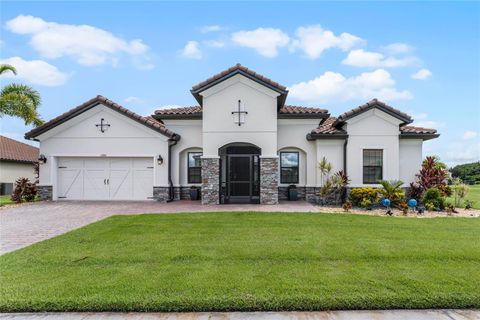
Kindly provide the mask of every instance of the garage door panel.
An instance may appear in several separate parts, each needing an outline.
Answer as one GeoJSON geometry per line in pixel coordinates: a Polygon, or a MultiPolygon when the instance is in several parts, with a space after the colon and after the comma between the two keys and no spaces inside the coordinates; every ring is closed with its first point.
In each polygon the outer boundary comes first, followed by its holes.
{"type": "Polygon", "coordinates": [[[111,169],[110,172],[109,184],[110,194],[110,199],[119,200],[124,200],[133,199],[132,176],[132,171],[129,167],[129,169],[111,169]]]}
{"type": "Polygon", "coordinates": [[[59,169],[59,191],[58,198],[65,198],[72,199],[76,200],[83,199],[83,178],[82,169],[59,169]]]}
{"type": "Polygon", "coordinates": [[[101,200],[108,200],[108,187],[106,183],[107,175],[108,171],[104,169],[97,169],[86,168],[84,171],[84,199],[101,200]]]}
{"type": "Polygon", "coordinates": [[[153,196],[153,184],[152,186],[153,169],[149,168],[143,169],[134,169],[133,189],[134,193],[134,199],[151,199],[153,196]]]}
{"type": "Polygon", "coordinates": [[[151,199],[153,195],[153,158],[58,158],[59,167],[58,172],[58,194],[59,198],[75,200],[142,200],[151,199]]]}

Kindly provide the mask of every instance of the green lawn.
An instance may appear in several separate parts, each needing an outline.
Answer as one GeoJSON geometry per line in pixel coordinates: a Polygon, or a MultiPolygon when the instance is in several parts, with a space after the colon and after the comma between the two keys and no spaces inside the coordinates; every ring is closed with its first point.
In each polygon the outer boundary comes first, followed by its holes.
{"type": "MultiPolygon", "coordinates": [[[[480,184],[475,184],[477,185],[469,185],[469,191],[466,197],[465,196],[465,200],[469,200],[474,202],[473,207],[477,209],[480,209],[480,184]]],[[[454,197],[450,197],[446,200],[453,204],[454,202],[454,197]]],[[[461,202],[461,207],[464,207],[464,201],[461,202]]]]}
{"type": "Polygon", "coordinates": [[[381,217],[337,214],[293,213],[187,213],[170,215],[115,216],[69,233],[0,257],[0,311],[172,311],[291,310],[417,308],[480,308],[480,218],[444,218],[424,219],[381,217]]]}
{"type": "Polygon", "coordinates": [[[0,206],[2,205],[11,204],[14,202],[12,201],[11,200],[11,196],[9,195],[2,195],[4,196],[0,196],[0,206]]]}

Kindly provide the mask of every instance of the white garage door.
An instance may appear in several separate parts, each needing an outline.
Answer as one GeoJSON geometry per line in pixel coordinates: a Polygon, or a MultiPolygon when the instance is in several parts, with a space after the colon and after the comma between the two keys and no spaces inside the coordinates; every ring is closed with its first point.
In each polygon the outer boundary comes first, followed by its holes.
{"type": "Polygon", "coordinates": [[[58,198],[69,200],[141,200],[152,199],[153,185],[153,158],[59,158],[58,163],[58,198]]]}

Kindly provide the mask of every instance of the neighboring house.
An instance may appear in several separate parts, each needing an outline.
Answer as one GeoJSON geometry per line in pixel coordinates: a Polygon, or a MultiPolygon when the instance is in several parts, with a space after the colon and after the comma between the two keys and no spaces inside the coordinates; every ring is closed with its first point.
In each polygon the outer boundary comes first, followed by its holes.
{"type": "Polygon", "coordinates": [[[376,185],[379,179],[391,180],[400,179],[407,184],[413,180],[421,165],[423,140],[439,137],[435,130],[408,126],[414,119],[376,99],[334,118],[324,109],[286,105],[287,88],[240,65],[236,65],[192,87],[191,92],[200,105],[191,107],[157,110],[154,115],[147,117],[137,115],[103,96],[98,96],[27,133],[26,138],[40,140],[40,149],[47,161],[40,166],[40,189],[42,197],[47,199],[126,200],[156,199],[162,201],[188,198],[190,186],[201,186],[202,203],[208,204],[241,202],[273,204],[286,197],[287,186],[296,184],[301,197],[310,200],[320,186],[320,174],[317,162],[324,157],[333,164],[333,172],[345,169],[351,181],[350,186],[376,185]]]}
{"type": "Polygon", "coordinates": [[[0,195],[9,195],[12,193],[14,184],[17,179],[21,177],[28,178],[32,182],[36,181],[35,164],[38,163],[39,152],[38,148],[0,135],[0,195]]]}

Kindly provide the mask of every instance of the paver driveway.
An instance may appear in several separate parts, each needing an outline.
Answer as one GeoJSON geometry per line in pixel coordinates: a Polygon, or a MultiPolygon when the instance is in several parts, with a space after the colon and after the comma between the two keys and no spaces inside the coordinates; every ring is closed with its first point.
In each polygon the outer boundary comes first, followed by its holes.
{"type": "Polygon", "coordinates": [[[153,201],[129,202],[65,201],[61,202],[41,202],[0,210],[0,254],[7,253],[46,239],[59,235],[113,215],[152,213],[203,212],[208,211],[250,211],[315,212],[319,211],[316,207],[306,202],[287,202],[276,205],[202,205],[197,201],[177,201],[166,204],[153,201]]]}

